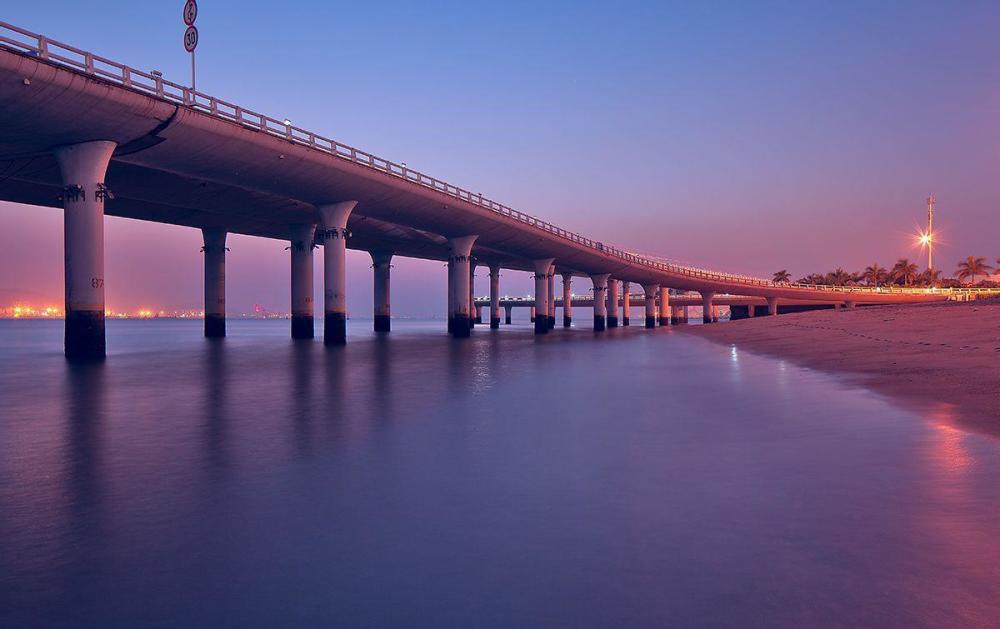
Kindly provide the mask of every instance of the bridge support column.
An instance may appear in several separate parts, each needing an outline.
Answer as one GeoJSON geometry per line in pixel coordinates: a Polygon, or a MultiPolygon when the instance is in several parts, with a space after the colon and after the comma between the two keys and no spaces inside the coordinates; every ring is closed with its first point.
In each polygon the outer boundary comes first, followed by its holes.
{"type": "Polygon", "coordinates": [[[669,288],[661,285],[659,289],[659,302],[658,323],[662,326],[668,326],[670,323],[670,305],[669,288]]]}
{"type": "Polygon", "coordinates": [[[534,334],[546,334],[549,328],[548,323],[548,314],[549,310],[548,306],[549,276],[552,268],[553,258],[546,258],[533,261],[535,272],[534,276],[535,280],[534,334]]]}
{"type": "Polygon", "coordinates": [[[500,296],[499,285],[500,269],[499,265],[490,265],[489,269],[490,285],[490,329],[498,329],[500,326],[500,296]]]}
{"type": "Polygon", "coordinates": [[[756,305],[752,303],[751,303],[746,307],[748,308],[747,313],[747,318],[751,318],[755,317],[755,313],[756,305]]]}
{"type": "Polygon", "coordinates": [[[604,331],[606,326],[607,308],[607,298],[609,274],[599,274],[591,276],[593,284],[594,331],[604,331]]]}
{"type": "Polygon", "coordinates": [[[622,303],[621,310],[622,308],[621,323],[622,327],[626,327],[630,325],[630,282],[623,279],[621,283],[622,303]]]}
{"type": "Polygon", "coordinates": [[[292,339],[314,339],[314,313],[313,292],[314,286],[313,253],[316,224],[297,224],[290,227],[290,244],[291,328],[292,339]]]}
{"type": "Polygon", "coordinates": [[[680,306],[671,306],[670,311],[670,321],[671,325],[677,325],[681,324],[683,316],[683,308],[680,306]]]}
{"type": "Polygon", "coordinates": [[[451,260],[449,259],[446,266],[447,270],[447,332],[452,335],[454,331],[454,318],[455,304],[454,300],[455,288],[454,266],[451,260]]]}
{"type": "Polygon", "coordinates": [[[470,281],[472,277],[471,262],[471,251],[474,243],[478,236],[471,235],[449,239],[450,255],[449,261],[451,265],[453,310],[451,314],[452,326],[451,331],[454,336],[460,338],[466,338],[470,336],[472,318],[470,281]]]}
{"type": "Polygon", "coordinates": [[[475,271],[476,265],[471,261],[471,257],[470,255],[469,272],[469,288],[468,295],[470,319],[469,320],[469,326],[470,330],[474,329],[476,323],[481,323],[476,318],[475,295],[475,271]]]}
{"type": "Polygon", "coordinates": [[[645,325],[646,329],[655,328],[657,317],[656,296],[660,286],[656,284],[647,284],[643,285],[644,293],[645,317],[645,325]]]}
{"type": "Polygon", "coordinates": [[[555,266],[550,264],[547,281],[547,325],[550,330],[555,328],[556,305],[555,292],[555,266]]]}
{"type": "Polygon", "coordinates": [[[392,253],[382,252],[370,252],[373,263],[373,327],[375,332],[389,332],[391,328],[390,276],[392,253]]]}
{"type": "Polygon", "coordinates": [[[512,306],[504,306],[505,314],[505,325],[512,325],[512,306]]]}
{"type": "Polygon", "coordinates": [[[777,297],[766,297],[768,312],[768,316],[774,316],[778,314],[778,301],[777,297]]]}
{"type": "Polygon", "coordinates": [[[607,286],[607,306],[606,304],[607,327],[612,328],[616,328],[618,324],[619,294],[619,283],[617,279],[609,279],[607,286]]]}
{"type": "Polygon", "coordinates": [[[856,308],[856,302],[852,301],[845,301],[845,306],[848,310],[852,310],[856,308]]]}
{"type": "Polygon", "coordinates": [[[712,322],[714,323],[719,321],[719,308],[717,305],[713,305],[712,310],[712,322]]]}
{"type": "Polygon", "coordinates": [[[104,204],[108,194],[104,182],[108,164],[117,144],[109,141],[93,141],[55,149],[55,155],[62,175],[64,216],[64,239],[65,299],[64,346],[65,356],[72,360],[100,360],[106,356],[105,327],[104,271],[104,204]]]}
{"type": "Polygon", "coordinates": [[[536,319],[536,307],[534,306],[530,306],[529,309],[529,319],[530,323],[535,323],[536,319]]]}
{"type": "Polygon", "coordinates": [[[562,273],[563,302],[563,328],[569,328],[572,324],[572,273],[562,273]]]}
{"type": "Polygon", "coordinates": [[[703,315],[702,319],[704,324],[712,323],[714,322],[713,317],[713,309],[714,307],[712,301],[714,296],[714,292],[706,291],[701,292],[702,298],[703,315]]]}
{"type": "Polygon", "coordinates": [[[338,203],[323,205],[319,207],[323,225],[321,233],[324,247],[324,344],[329,346],[346,344],[346,239],[349,233],[347,227],[348,218],[358,201],[346,201],[338,203]]]}
{"type": "Polygon", "coordinates": [[[204,337],[215,338],[225,337],[226,333],[225,275],[226,241],[227,233],[224,229],[216,228],[203,228],[204,276],[204,337]]]}
{"type": "Polygon", "coordinates": [[[841,310],[842,306],[842,304],[838,302],[836,303],[834,303],[834,310],[837,311],[841,310]]]}
{"type": "Polygon", "coordinates": [[[476,323],[481,324],[482,322],[482,306],[476,303],[475,308],[475,319],[476,323]]]}

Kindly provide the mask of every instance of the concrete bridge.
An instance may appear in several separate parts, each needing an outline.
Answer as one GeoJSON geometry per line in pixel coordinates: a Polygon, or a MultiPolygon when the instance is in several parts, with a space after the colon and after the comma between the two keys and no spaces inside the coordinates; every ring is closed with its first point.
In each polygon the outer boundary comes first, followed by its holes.
{"type": "MultiPolygon", "coordinates": [[[[225,245],[228,232],[290,241],[292,336],[313,337],[312,259],[315,246],[323,246],[325,343],[345,343],[345,249],[370,251],[374,269],[376,330],[390,329],[389,264],[393,255],[448,261],[449,329],[455,336],[468,336],[474,312],[470,278],[477,264],[490,268],[492,294],[499,298],[499,269],[507,268],[534,272],[536,309],[554,317],[554,274],[562,274],[565,291],[581,276],[594,287],[594,329],[601,330],[617,318],[605,305],[618,302],[618,279],[643,287],[647,319],[658,302],[668,304],[668,289],[698,291],[708,312],[720,293],[762,298],[773,312],[785,300],[853,305],[867,303],[909,303],[949,299],[948,291],[855,289],[789,284],[677,265],[592,240],[431,176],[216,97],[0,21],[0,200],[64,208],[67,357],[84,358],[104,356],[103,218],[105,214],[187,226],[203,230],[205,265],[205,334],[225,335],[225,245]]],[[[542,335],[549,329],[537,317],[535,331],[542,335]]]]}

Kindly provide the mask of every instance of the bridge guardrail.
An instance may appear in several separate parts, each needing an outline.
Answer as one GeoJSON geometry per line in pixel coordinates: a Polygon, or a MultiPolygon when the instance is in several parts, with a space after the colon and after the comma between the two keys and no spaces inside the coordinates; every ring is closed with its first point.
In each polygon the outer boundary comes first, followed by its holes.
{"type": "MultiPolygon", "coordinates": [[[[167,80],[158,72],[146,72],[0,21],[0,47],[31,55],[66,68],[111,81],[125,87],[287,140],[451,196],[631,264],[695,279],[712,280],[746,286],[840,292],[910,292],[921,294],[936,290],[896,287],[886,290],[878,290],[871,287],[837,287],[796,283],[778,284],[766,279],[707,270],[657,260],[602,243],[561,228],[472,192],[388,160],[290,124],[288,119],[279,120],[167,80]]],[[[951,289],[935,289],[939,292],[951,289]]]]}

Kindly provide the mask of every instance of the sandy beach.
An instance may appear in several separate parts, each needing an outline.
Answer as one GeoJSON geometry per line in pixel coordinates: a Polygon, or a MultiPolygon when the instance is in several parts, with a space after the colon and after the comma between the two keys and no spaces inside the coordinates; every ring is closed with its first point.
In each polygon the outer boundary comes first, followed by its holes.
{"type": "Polygon", "coordinates": [[[940,409],[964,427],[1000,436],[1000,300],[982,300],[910,306],[884,306],[835,311],[819,311],[740,320],[708,326],[680,326],[678,330],[751,351],[785,358],[803,366],[842,373],[877,391],[891,396],[907,406],[923,409],[940,409]]]}

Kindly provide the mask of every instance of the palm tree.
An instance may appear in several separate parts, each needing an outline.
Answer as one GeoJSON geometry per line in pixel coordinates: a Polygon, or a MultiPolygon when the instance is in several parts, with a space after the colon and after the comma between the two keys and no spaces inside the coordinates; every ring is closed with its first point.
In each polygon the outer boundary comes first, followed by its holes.
{"type": "Polygon", "coordinates": [[[919,275],[919,282],[926,286],[937,286],[940,282],[941,270],[933,269],[928,268],[919,275]]]}
{"type": "Polygon", "coordinates": [[[885,283],[888,278],[888,271],[876,262],[866,268],[862,273],[862,278],[868,285],[878,287],[880,283],[885,283]]]}
{"type": "Polygon", "coordinates": [[[827,283],[827,276],[822,274],[816,273],[812,273],[808,275],[797,280],[797,283],[804,284],[819,285],[823,285],[827,283]]]}
{"type": "Polygon", "coordinates": [[[845,286],[851,281],[852,277],[850,273],[839,267],[827,274],[826,279],[827,283],[834,286],[845,286]]]}
{"type": "Polygon", "coordinates": [[[791,274],[786,270],[784,269],[774,273],[772,280],[775,283],[789,283],[791,280],[791,274]]]}
{"type": "Polygon", "coordinates": [[[957,276],[960,281],[970,277],[970,283],[975,284],[975,275],[988,275],[990,270],[993,268],[985,263],[985,258],[973,256],[969,256],[966,260],[959,263],[957,269],[957,276]]]}
{"type": "Polygon", "coordinates": [[[907,258],[900,258],[891,270],[891,276],[893,280],[897,282],[901,280],[905,286],[910,286],[912,281],[915,280],[918,274],[918,266],[914,263],[909,262],[907,258]]]}

